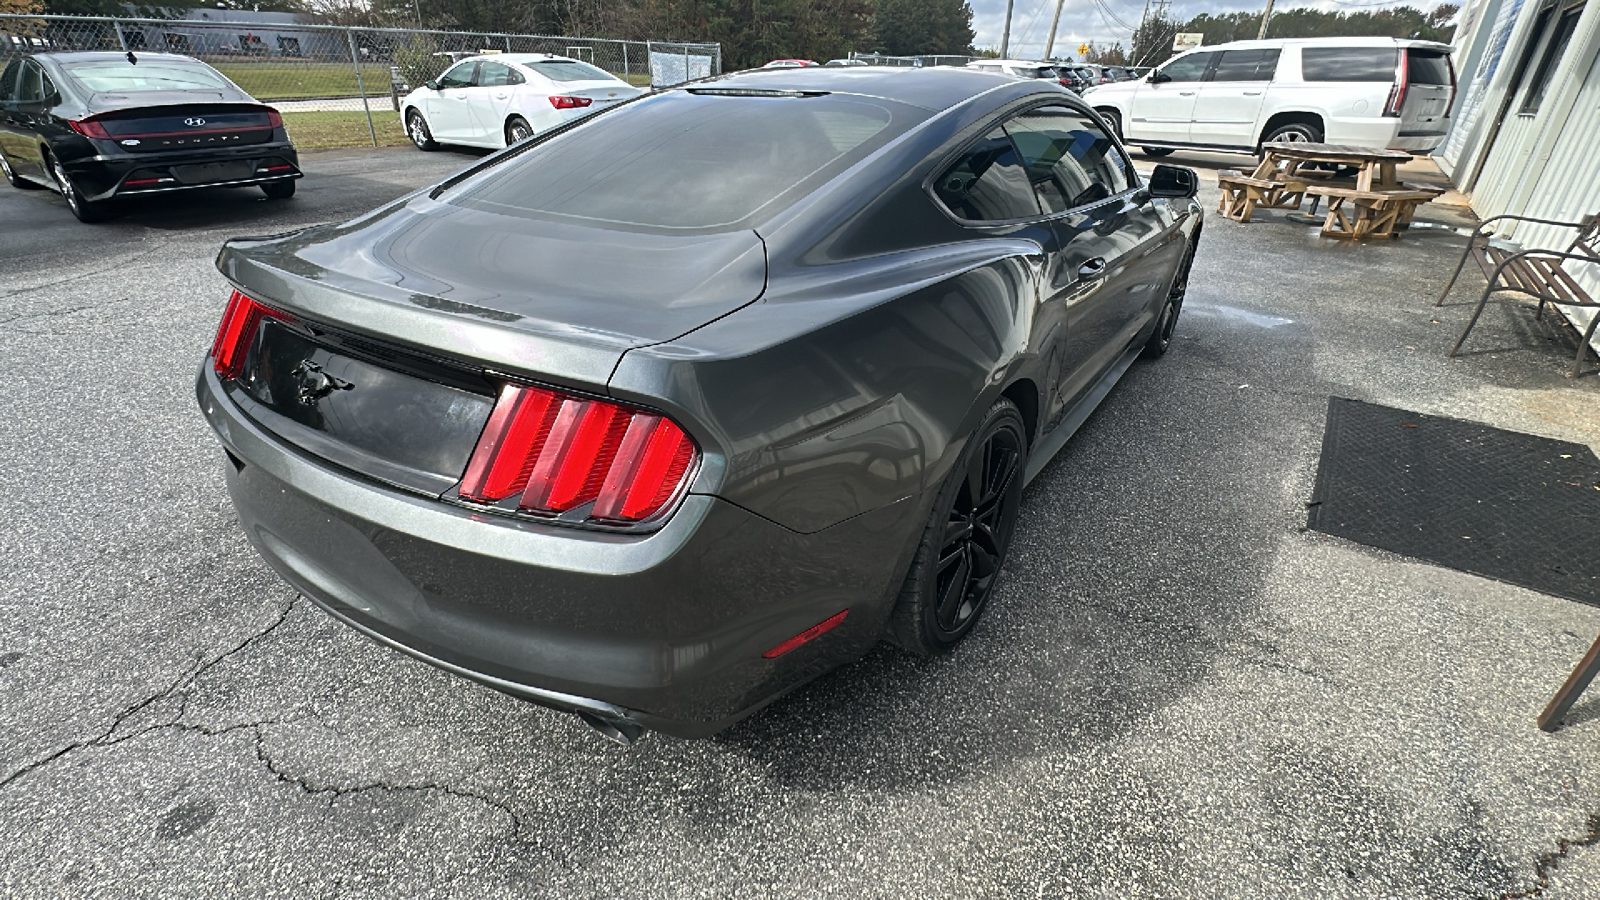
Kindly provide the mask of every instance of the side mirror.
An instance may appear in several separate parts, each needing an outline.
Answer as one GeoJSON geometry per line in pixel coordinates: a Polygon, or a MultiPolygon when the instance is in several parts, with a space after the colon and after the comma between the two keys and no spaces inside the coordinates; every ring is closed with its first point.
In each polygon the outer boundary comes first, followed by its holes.
{"type": "Polygon", "coordinates": [[[1194,170],[1184,167],[1160,164],[1155,166],[1147,184],[1148,190],[1153,197],[1173,199],[1186,199],[1195,197],[1198,192],[1198,177],[1194,170]]]}
{"type": "Polygon", "coordinates": [[[1150,83],[1157,84],[1168,82],[1173,80],[1158,70],[1154,70],[1148,75],[1146,80],[1150,83]]]}
{"type": "Polygon", "coordinates": [[[431,80],[426,82],[425,82],[423,86],[430,90],[437,91],[441,88],[437,80],[431,80]]]}

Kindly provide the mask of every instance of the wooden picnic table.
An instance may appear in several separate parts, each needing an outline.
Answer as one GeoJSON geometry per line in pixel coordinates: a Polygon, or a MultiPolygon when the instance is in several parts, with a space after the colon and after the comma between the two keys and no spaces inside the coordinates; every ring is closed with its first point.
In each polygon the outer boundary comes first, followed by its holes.
{"type": "Polygon", "coordinates": [[[1263,158],[1254,173],[1255,178],[1278,180],[1303,180],[1308,177],[1323,180],[1327,175],[1301,171],[1307,164],[1320,163],[1334,164],[1357,169],[1354,188],[1361,191],[1398,190],[1402,188],[1396,173],[1398,164],[1410,160],[1412,155],[1404,151],[1306,142],[1274,142],[1263,145],[1263,158]]]}
{"type": "Polygon", "coordinates": [[[1307,194],[1327,200],[1327,214],[1321,231],[1324,236],[1360,240],[1371,237],[1394,238],[1396,229],[1408,226],[1415,207],[1436,197],[1442,190],[1403,185],[1398,178],[1397,166],[1412,157],[1406,151],[1304,142],[1276,142],[1264,144],[1262,161],[1250,175],[1230,170],[1219,171],[1219,185],[1223,190],[1222,212],[1237,221],[1248,222],[1255,208],[1299,209],[1307,194]],[[1328,164],[1356,170],[1353,177],[1338,171],[1324,171],[1315,164],[1328,164]]]}

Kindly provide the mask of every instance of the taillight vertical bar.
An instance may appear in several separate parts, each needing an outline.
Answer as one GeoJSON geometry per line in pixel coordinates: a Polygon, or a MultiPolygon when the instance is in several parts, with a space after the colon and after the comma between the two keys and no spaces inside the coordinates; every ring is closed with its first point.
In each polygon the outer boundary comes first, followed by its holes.
{"type": "Polygon", "coordinates": [[[1390,117],[1401,117],[1401,112],[1409,85],[1409,51],[1403,48],[1399,49],[1395,83],[1391,90],[1389,102],[1384,111],[1384,115],[1390,117]]]}
{"type": "Polygon", "coordinates": [[[560,398],[552,392],[532,387],[508,384],[503,389],[474,450],[459,491],[461,496],[481,502],[494,502],[523,490],[538,456],[550,431],[556,407],[560,405],[560,398]]]}

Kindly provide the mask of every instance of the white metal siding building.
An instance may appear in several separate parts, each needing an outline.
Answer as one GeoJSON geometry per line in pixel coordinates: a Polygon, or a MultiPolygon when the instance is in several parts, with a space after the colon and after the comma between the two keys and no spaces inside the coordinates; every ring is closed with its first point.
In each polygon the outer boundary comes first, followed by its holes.
{"type": "MultiPolygon", "coordinates": [[[[1509,213],[1570,222],[1600,212],[1600,0],[1469,0],[1460,14],[1454,56],[1459,82],[1452,130],[1434,158],[1462,192],[1469,195],[1475,212],[1483,218],[1509,213]]],[[[1574,233],[1552,226],[1507,222],[1498,232],[1526,247],[1565,249],[1574,233]]],[[[1595,296],[1600,296],[1600,266],[1569,263],[1567,269],[1595,296]]],[[[1594,311],[1565,309],[1581,330],[1594,311]]]]}

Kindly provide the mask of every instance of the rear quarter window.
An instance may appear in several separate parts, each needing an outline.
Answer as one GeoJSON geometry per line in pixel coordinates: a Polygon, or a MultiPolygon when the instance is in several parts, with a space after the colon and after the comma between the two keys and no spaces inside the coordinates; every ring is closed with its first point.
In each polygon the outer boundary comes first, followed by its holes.
{"type": "Polygon", "coordinates": [[[1399,49],[1392,47],[1306,47],[1301,50],[1302,77],[1305,82],[1380,82],[1391,83],[1395,80],[1399,49]]]}
{"type": "Polygon", "coordinates": [[[1450,85],[1452,82],[1448,57],[1441,54],[1415,50],[1407,50],[1408,58],[1407,72],[1409,81],[1416,84],[1441,85],[1450,85]]]}

